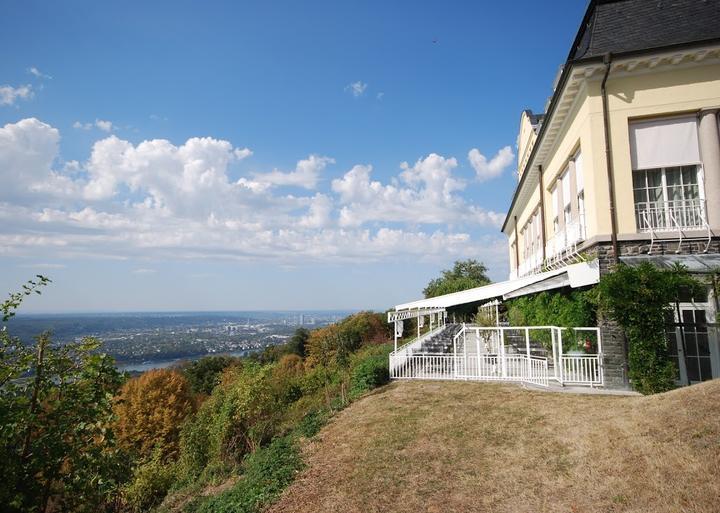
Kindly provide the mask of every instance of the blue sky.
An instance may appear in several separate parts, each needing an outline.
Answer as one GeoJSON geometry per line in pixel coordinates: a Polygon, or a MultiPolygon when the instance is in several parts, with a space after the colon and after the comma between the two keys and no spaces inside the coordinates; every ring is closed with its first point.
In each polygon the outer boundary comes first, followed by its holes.
{"type": "Polygon", "coordinates": [[[585,1],[523,2],[45,2],[8,0],[0,24],[0,183],[0,290],[11,291],[38,272],[50,276],[55,283],[25,311],[197,310],[383,308],[419,297],[426,282],[461,257],[485,261],[494,280],[507,279],[507,247],[499,227],[513,192],[517,126],[522,109],[542,110],[583,13],[585,1]]]}

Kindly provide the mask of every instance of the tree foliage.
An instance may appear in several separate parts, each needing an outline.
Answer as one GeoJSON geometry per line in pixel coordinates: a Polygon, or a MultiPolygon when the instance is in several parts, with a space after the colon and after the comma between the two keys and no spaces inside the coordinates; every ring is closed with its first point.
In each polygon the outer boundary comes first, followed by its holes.
{"type": "Polygon", "coordinates": [[[455,262],[452,269],[442,271],[441,276],[430,281],[423,291],[425,298],[429,298],[482,286],[491,283],[490,279],[486,276],[487,268],[482,262],[472,259],[455,262]]]}
{"type": "Polygon", "coordinates": [[[629,376],[635,389],[645,394],[660,392],[674,388],[676,369],[669,358],[665,330],[667,314],[671,314],[674,302],[679,300],[679,295],[684,291],[692,295],[698,295],[704,293],[704,285],[688,273],[686,269],[678,266],[669,270],[661,270],[648,263],[643,263],[636,267],[619,265],[610,273],[603,276],[596,288],[596,300],[601,310],[617,322],[627,335],[628,349],[629,376]]]}
{"type": "MultiPolygon", "coordinates": [[[[60,346],[52,344],[49,332],[38,336],[34,345],[25,345],[10,335],[4,325],[0,335],[0,419],[0,503],[5,511],[101,511],[108,508],[126,471],[125,459],[117,447],[111,427],[113,418],[112,399],[122,380],[111,358],[98,352],[101,343],[90,337],[79,342],[60,346]]],[[[38,281],[29,282],[20,293],[13,294],[2,306],[3,318],[9,320],[24,298],[50,282],[41,275],[38,281]]]]}
{"type": "Polygon", "coordinates": [[[241,359],[236,357],[228,356],[207,356],[194,361],[186,362],[181,368],[181,372],[187,379],[193,393],[209,395],[215,387],[220,381],[222,374],[227,367],[234,365],[241,365],[241,359]]]}
{"type": "MultiPolygon", "coordinates": [[[[596,322],[596,307],[592,291],[573,290],[569,292],[554,291],[550,293],[546,291],[531,295],[524,296],[511,300],[506,303],[509,321],[511,326],[555,326],[568,328],[588,326],[594,326],[596,322]]],[[[531,335],[549,349],[551,345],[551,334],[546,331],[535,331],[531,335]]],[[[571,329],[563,332],[564,350],[569,350],[576,343],[575,334],[571,329]]]]}
{"type": "Polygon", "coordinates": [[[118,418],[115,427],[118,439],[123,446],[141,459],[149,459],[155,450],[159,450],[164,458],[173,458],[177,453],[181,428],[184,420],[192,413],[194,406],[189,383],[179,371],[164,369],[156,369],[144,373],[139,377],[128,380],[123,386],[116,400],[115,409],[118,418]]]}

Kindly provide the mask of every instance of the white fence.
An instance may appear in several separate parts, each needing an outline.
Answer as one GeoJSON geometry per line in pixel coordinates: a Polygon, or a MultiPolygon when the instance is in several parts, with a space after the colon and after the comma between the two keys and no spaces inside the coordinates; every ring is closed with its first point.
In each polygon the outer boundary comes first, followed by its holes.
{"type": "Polygon", "coordinates": [[[441,328],[425,335],[390,354],[390,379],[469,380],[492,381],[521,381],[548,387],[551,380],[563,385],[567,384],[593,386],[603,385],[602,358],[600,333],[598,328],[562,328],[553,326],[509,327],[485,327],[464,325],[454,337],[452,351],[447,353],[421,353],[422,342],[441,332],[441,328]],[[588,354],[566,354],[563,347],[563,331],[573,330],[573,337],[565,336],[566,344],[570,337],[576,346],[586,343],[588,354]],[[533,338],[542,332],[551,348],[545,349],[533,338]],[[535,351],[546,352],[550,357],[533,355],[535,351]]]}

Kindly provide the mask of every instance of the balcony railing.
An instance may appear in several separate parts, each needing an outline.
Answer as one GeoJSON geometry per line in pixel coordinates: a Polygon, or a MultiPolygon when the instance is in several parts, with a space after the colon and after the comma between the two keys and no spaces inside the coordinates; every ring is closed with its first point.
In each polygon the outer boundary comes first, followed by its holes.
{"type": "Polygon", "coordinates": [[[549,239],[546,245],[546,258],[552,261],[562,257],[570,250],[575,250],[578,242],[584,241],[586,237],[586,232],[584,214],[580,214],[577,218],[566,224],[564,228],[556,233],[553,237],[549,239]]]}
{"type": "Polygon", "coordinates": [[[651,232],[655,231],[664,232],[705,229],[707,225],[705,202],[699,198],[691,200],[680,200],[656,202],[641,202],[635,204],[636,221],[639,230],[643,232],[651,232]]]}

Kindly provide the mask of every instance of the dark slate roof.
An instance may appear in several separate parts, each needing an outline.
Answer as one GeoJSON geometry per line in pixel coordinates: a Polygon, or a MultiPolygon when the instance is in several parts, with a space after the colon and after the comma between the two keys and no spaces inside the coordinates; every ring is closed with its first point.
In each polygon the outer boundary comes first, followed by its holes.
{"type": "Polygon", "coordinates": [[[617,54],[720,39],[720,0],[593,0],[589,7],[569,56],[567,60],[581,60],[599,57],[609,52],[617,54]]]}

